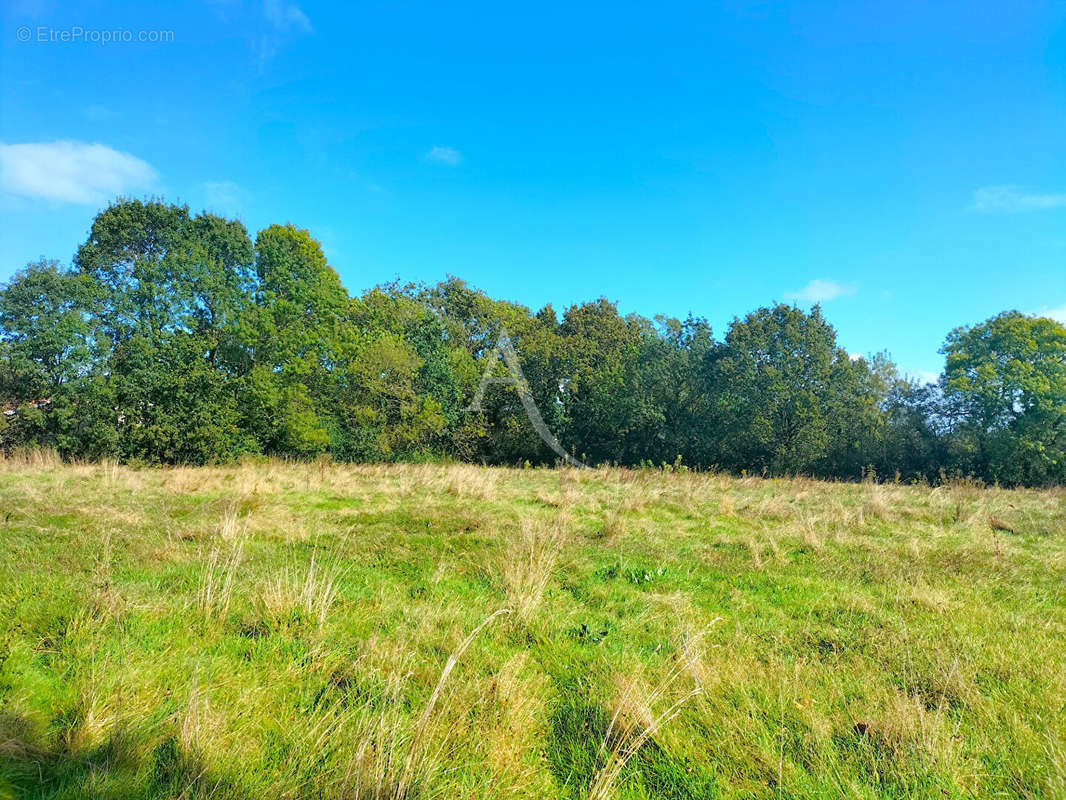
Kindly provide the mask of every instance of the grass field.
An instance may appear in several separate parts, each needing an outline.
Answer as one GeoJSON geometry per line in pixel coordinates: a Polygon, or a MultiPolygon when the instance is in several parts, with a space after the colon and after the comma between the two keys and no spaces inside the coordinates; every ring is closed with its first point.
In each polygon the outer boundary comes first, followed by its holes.
{"type": "Polygon", "coordinates": [[[5,463],[0,479],[0,798],[362,798],[1066,797],[1066,492],[984,490],[964,484],[930,488],[620,470],[511,470],[461,466],[244,465],[227,468],[132,470],[112,465],[66,466],[43,461],[5,463]],[[989,515],[1008,523],[1015,532],[992,530],[989,515]]]}

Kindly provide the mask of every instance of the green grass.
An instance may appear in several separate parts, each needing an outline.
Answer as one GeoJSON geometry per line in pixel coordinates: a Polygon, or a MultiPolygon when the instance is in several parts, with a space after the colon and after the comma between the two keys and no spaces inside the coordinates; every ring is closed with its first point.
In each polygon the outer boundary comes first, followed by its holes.
{"type": "Polygon", "coordinates": [[[229,468],[152,470],[7,462],[0,481],[0,798],[365,798],[1066,797],[1066,492],[834,484],[642,471],[509,470],[462,466],[247,465],[229,468]],[[989,514],[1011,523],[1015,533],[993,533],[989,514]]]}

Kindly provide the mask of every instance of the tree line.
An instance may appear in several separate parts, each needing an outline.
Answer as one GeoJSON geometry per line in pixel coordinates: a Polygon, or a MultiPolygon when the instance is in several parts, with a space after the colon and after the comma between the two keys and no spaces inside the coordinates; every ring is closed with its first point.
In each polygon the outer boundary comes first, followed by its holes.
{"type": "Polygon", "coordinates": [[[1010,311],[949,333],[942,349],[947,361],[938,382],[922,385],[904,378],[886,354],[854,359],[841,347],[821,311],[776,303],[733,320],[721,341],[704,319],[623,315],[605,298],[569,307],[560,315],[549,305],[537,311],[491,298],[453,277],[432,286],[392,282],[351,297],[310,233],[290,224],[269,226],[252,239],[241,222],[159,201],[123,199],[97,214],[69,269],[50,259],[30,264],[0,289],[0,445],[5,450],[48,446],[70,459],[114,459],[147,464],[206,464],[254,455],[358,461],[446,459],[501,464],[550,464],[559,459],[532,428],[514,385],[493,383],[476,409],[470,406],[503,330],[517,351],[528,388],[548,428],[574,456],[590,464],[669,465],[753,474],[938,481],[947,476],[969,476],[1008,486],[1066,483],[1066,328],[1051,320],[1010,311]]]}

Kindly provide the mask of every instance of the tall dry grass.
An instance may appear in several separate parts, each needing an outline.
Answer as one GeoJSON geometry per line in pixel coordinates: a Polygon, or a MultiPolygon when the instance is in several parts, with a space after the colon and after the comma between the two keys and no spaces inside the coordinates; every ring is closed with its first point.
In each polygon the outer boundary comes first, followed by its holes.
{"type": "Polygon", "coordinates": [[[335,556],[324,561],[320,559],[317,547],[312,553],[310,562],[306,568],[290,567],[277,576],[267,579],[260,595],[260,604],[275,621],[282,619],[287,613],[296,610],[310,619],[315,620],[321,628],[338,598],[339,584],[345,572],[340,559],[335,556]]]}
{"type": "Polygon", "coordinates": [[[10,453],[0,456],[0,469],[7,471],[17,471],[55,469],[63,466],[63,461],[56,450],[49,448],[16,448],[10,453]]]}
{"type": "Polygon", "coordinates": [[[601,765],[594,777],[588,794],[589,800],[610,800],[614,795],[618,779],[628,762],[652,739],[680,714],[685,704],[701,694],[703,689],[698,685],[679,692],[673,690],[681,678],[691,674],[697,655],[695,649],[687,651],[670,672],[655,685],[650,686],[643,681],[639,673],[616,678],[617,694],[611,719],[600,746],[598,758],[601,765]]]}
{"type": "Polygon", "coordinates": [[[558,520],[548,523],[523,519],[517,531],[510,534],[503,554],[502,573],[509,605],[515,612],[517,618],[524,622],[530,621],[539,607],[561,553],[565,537],[563,520],[558,520]]]}
{"type": "Polygon", "coordinates": [[[402,707],[410,676],[408,656],[399,662],[400,668],[390,672],[372,707],[353,713],[350,726],[342,734],[353,738],[354,743],[337,786],[342,796],[370,800],[411,800],[445,768],[455,722],[469,711],[450,708],[441,701],[453,673],[463,656],[478,636],[498,618],[513,612],[504,607],[492,613],[471,631],[449,656],[430,695],[418,716],[412,721],[402,707]]]}
{"type": "Polygon", "coordinates": [[[228,613],[233,596],[236,578],[243,556],[243,542],[239,541],[228,553],[217,547],[212,550],[201,573],[200,581],[196,599],[197,607],[208,621],[222,621],[228,613]]]}

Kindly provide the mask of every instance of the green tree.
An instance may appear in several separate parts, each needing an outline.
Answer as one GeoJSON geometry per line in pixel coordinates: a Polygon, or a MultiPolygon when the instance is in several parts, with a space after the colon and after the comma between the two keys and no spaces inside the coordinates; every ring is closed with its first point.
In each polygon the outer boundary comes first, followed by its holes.
{"type": "Polygon", "coordinates": [[[1010,484],[1021,483],[1037,484],[1062,481],[1066,476],[1066,328],[1052,320],[1008,311],[972,327],[955,328],[948,336],[942,351],[946,356],[944,387],[946,399],[955,405],[959,419],[955,433],[968,444],[974,472],[988,479],[1010,484]]]}
{"type": "MultiPolygon", "coordinates": [[[[252,298],[252,245],[242,224],[207,214],[191,216],[187,207],[155,201],[120,200],[100,213],[93,222],[88,241],[79,249],[76,262],[83,276],[93,286],[90,322],[101,348],[95,378],[103,383],[92,396],[110,401],[118,451],[123,457],[154,462],[204,462],[231,458],[255,444],[239,430],[234,377],[250,369],[250,357],[238,335],[240,321],[248,314],[252,298]]],[[[101,409],[96,409],[95,420],[106,418],[101,409]]]]}
{"type": "MultiPolygon", "coordinates": [[[[449,398],[454,388],[460,392],[461,402],[450,406],[450,451],[460,457],[494,463],[552,463],[557,457],[540,438],[527,417],[519,395],[513,385],[499,384],[487,387],[480,412],[467,410],[485,372],[487,358],[492,358],[504,331],[516,351],[532,397],[549,429],[557,434],[563,424],[561,416],[560,379],[563,375],[564,347],[555,313],[549,305],[535,315],[525,306],[492,299],[458,279],[450,278],[416,295],[440,322],[442,335],[448,346],[449,398]]],[[[503,366],[495,366],[499,377],[511,377],[503,366]]]]}
{"type": "Polygon", "coordinates": [[[0,289],[0,339],[4,344],[5,375],[3,395],[6,402],[19,402],[52,396],[64,386],[86,375],[91,365],[94,352],[92,329],[88,315],[92,291],[92,285],[77,273],[63,270],[56,261],[42,260],[26,267],[0,289]]]}
{"type": "Polygon", "coordinates": [[[307,456],[326,450],[329,444],[328,421],[331,391],[335,384],[334,370],[345,360],[345,349],[352,346],[356,338],[354,329],[348,322],[349,298],[336,272],[329,266],[319,243],[306,230],[290,225],[273,225],[259,232],[255,247],[255,269],[257,280],[255,302],[241,321],[241,336],[254,367],[241,386],[243,423],[266,452],[307,456]]]}
{"type": "Polygon", "coordinates": [[[241,429],[253,436],[261,451],[274,455],[307,458],[325,451],[329,445],[330,439],[326,426],[319,416],[306,386],[298,381],[283,383],[273,371],[265,366],[255,366],[240,382],[240,401],[241,429]]]}
{"type": "Polygon", "coordinates": [[[713,366],[715,391],[718,399],[720,464],[733,468],[784,474],[836,471],[829,458],[841,434],[835,416],[871,403],[861,370],[852,365],[847,353],[836,345],[836,334],[816,305],[809,315],[797,307],[780,304],[751,313],[745,319],[732,321],[724,346],[716,355],[713,366]]]}
{"type": "Polygon", "coordinates": [[[62,269],[55,261],[40,260],[18,273],[0,290],[0,396],[9,413],[5,413],[0,436],[4,449],[26,445],[54,446],[67,453],[76,452],[77,446],[70,436],[70,422],[79,416],[94,416],[87,406],[91,371],[99,355],[89,314],[93,292],[91,281],[78,273],[62,269]]]}
{"type": "Polygon", "coordinates": [[[660,342],[652,322],[638,315],[620,316],[615,305],[602,298],[596,302],[570,307],[559,329],[566,343],[566,358],[562,393],[566,423],[563,443],[594,462],[636,463],[661,453],[665,438],[665,413],[658,390],[662,388],[661,375],[657,375],[660,342]]]}
{"type": "Polygon", "coordinates": [[[815,473],[822,476],[855,480],[872,468],[876,474],[885,470],[881,460],[888,432],[888,418],[886,413],[892,392],[901,381],[895,366],[883,352],[869,358],[842,357],[843,351],[837,350],[831,369],[825,406],[829,439],[824,456],[815,467],[815,473]]]}
{"type": "Polygon", "coordinates": [[[949,422],[945,412],[943,394],[938,384],[920,384],[904,380],[891,382],[884,406],[886,425],[879,458],[876,462],[879,476],[889,477],[898,474],[901,479],[935,481],[942,472],[954,471],[949,452],[951,443],[949,422]]]}
{"type": "Polygon", "coordinates": [[[352,432],[351,457],[399,459],[441,453],[447,449],[443,436],[462,419],[462,389],[451,368],[452,362],[440,320],[406,290],[394,286],[372,289],[352,303],[351,320],[359,332],[359,338],[346,363],[341,383],[342,395],[339,399],[352,432]]]}
{"type": "Polygon", "coordinates": [[[685,321],[657,316],[658,341],[652,349],[652,363],[646,372],[645,383],[655,393],[662,412],[662,433],[655,452],[649,452],[646,457],[656,462],[673,461],[680,455],[685,463],[698,466],[709,466],[712,462],[714,426],[709,424],[714,400],[705,367],[717,347],[708,321],[690,315],[685,321]]]}
{"type": "Polygon", "coordinates": [[[312,238],[309,231],[290,225],[271,225],[259,233],[255,246],[258,283],[251,338],[255,364],[267,366],[286,378],[311,384],[322,379],[337,360],[346,334],[344,323],[348,316],[350,299],[337,274],[329,265],[318,241],[312,238]]]}
{"type": "Polygon", "coordinates": [[[179,326],[185,298],[179,287],[186,249],[185,235],[189,219],[188,208],[156,201],[120,200],[97,215],[93,222],[88,240],[77,250],[76,263],[80,270],[102,288],[94,320],[98,330],[117,345],[137,334],[151,340],[165,332],[179,326]]]}

